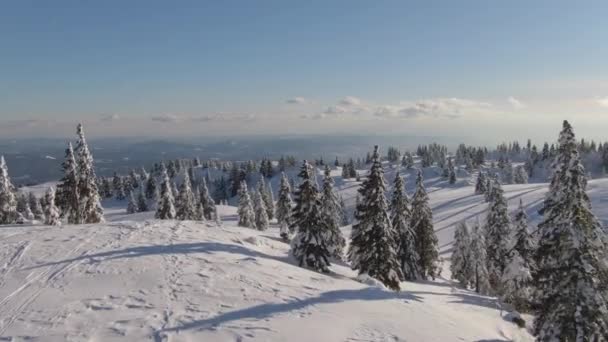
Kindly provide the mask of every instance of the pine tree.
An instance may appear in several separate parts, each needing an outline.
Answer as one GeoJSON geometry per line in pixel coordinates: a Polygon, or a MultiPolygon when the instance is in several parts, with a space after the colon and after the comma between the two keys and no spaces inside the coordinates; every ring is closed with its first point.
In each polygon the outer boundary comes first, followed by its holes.
{"type": "Polygon", "coordinates": [[[175,219],[176,215],[173,193],[170,180],[168,175],[167,170],[163,164],[161,164],[161,179],[162,181],[160,189],[159,198],[155,215],[155,218],[160,219],[175,219]]]}
{"type": "Polygon", "coordinates": [[[280,227],[280,232],[281,238],[286,241],[289,240],[289,236],[293,231],[289,232],[289,228],[291,224],[291,212],[293,205],[291,197],[291,189],[287,178],[284,171],[281,176],[281,180],[279,192],[279,198],[278,198],[276,214],[278,223],[280,227]]]}
{"type": "Polygon", "coordinates": [[[267,230],[269,226],[269,218],[268,218],[266,205],[262,194],[258,188],[255,193],[254,207],[255,213],[255,218],[256,228],[261,231],[267,230]]]}
{"type": "Polygon", "coordinates": [[[448,172],[449,184],[453,184],[452,185],[456,183],[456,174],[454,166],[452,160],[451,156],[448,160],[448,172]]]}
{"type": "Polygon", "coordinates": [[[484,228],[486,234],[485,238],[487,259],[487,266],[490,277],[490,283],[495,291],[500,293],[500,280],[506,267],[507,253],[509,249],[509,244],[511,233],[511,226],[508,214],[507,202],[502,188],[499,182],[494,182],[492,188],[486,223],[484,228]]]}
{"type": "Polygon", "coordinates": [[[478,176],[475,188],[475,194],[485,194],[487,191],[487,182],[486,177],[484,173],[480,171],[478,175],[478,176]]]}
{"type": "Polygon", "coordinates": [[[122,177],[115,174],[114,176],[113,183],[114,190],[115,194],[114,195],[115,199],[121,201],[125,199],[126,199],[125,186],[124,181],[122,177]]]}
{"type": "Polygon", "coordinates": [[[145,195],[146,199],[151,200],[155,199],[155,195],[157,190],[157,186],[155,178],[151,175],[147,180],[145,188],[145,195]]]}
{"type": "Polygon", "coordinates": [[[130,191],[129,195],[129,199],[126,211],[128,215],[129,214],[134,214],[134,213],[138,212],[138,208],[137,204],[133,191],[130,191]]]}
{"type": "Polygon", "coordinates": [[[15,222],[17,218],[17,203],[16,198],[14,192],[14,188],[12,184],[8,173],[8,169],[5,161],[4,156],[0,156],[0,224],[7,224],[15,222]]]}
{"type": "Polygon", "coordinates": [[[516,310],[525,311],[530,307],[531,295],[532,290],[530,286],[532,278],[531,273],[531,265],[524,260],[516,248],[512,248],[507,255],[506,267],[501,277],[502,300],[507,303],[512,304],[516,310]]]}
{"type": "Polygon", "coordinates": [[[77,158],[78,186],[79,199],[83,223],[98,223],[104,221],[103,214],[103,208],[101,205],[100,200],[93,163],[93,158],[89,150],[85,137],[82,124],[79,124],[77,128],[78,138],[77,146],[75,151],[77,158]]]}
{"type": "Polygon", "coordinates": [[[470,232],[467,223],[463,221],[457,225],[454,235],[453,249],[450,268],[451,272],[451,278],[457,280],[460,284],[462,286],[466,288],[474,278],[473,269],[472,265],[473,261],[471,258],[471,247],[472,241],[470,232]]]}
{"type": "Polygon", "coordinates": [[[181,220],[193,220],[195,217],[196,204],[193,193],[191,188],[191,184],[188,172],[184,172],[184,178],[182,183],[180,187],[179,194],[176,201],[176,219],[181,220]]]}
{"type": "Polygon", "coordinates": [[[361,202],[357,208],[356,218],[358,222],[353,226],[350,247],[348,255],[352,268],[359,271],[359,275],[366,274],[380,281],[389,288],[395,290],[400,290],[399,280],[403,278],[399,260],[397,255],[395,237],[388,210],[388,204],[384,194],[386,189],[386,185],[377,145],[370,159],[372,164],[368,178],[364,180],[358,192],[361,194],[361,202]]]}
{"type": "Polygon", "coordinates": [[[214,200],[210,196],[209,192],[205,178],[203,178],[201,183],[199,195],[199,200],[203,207],[203,212],[205,220],[212,220],[215,210],[215,204],[214,200]]]}
{"type": "Polygon", "coordinates": [[[256,228],[255,223],[255,213],[250,195],[245,181],[242,181],[240,186],[239,193],[239,202],[238,211],[239,220],[238,225],[242,227],[256,228]]]}
{"type": "Polygon", "coordinates": [[[536,269],[533,275],[536,295],[536,317],[534,332],[538,341],[608,341],[608,266],[606,262],[606,236],[599,222],[592,212],[589,198],[586,192],[587,178],[577,150],[577,144],[571,125],[565,120],[559,138],[559,145],[552,178],[544,203],[543,220],[538,226],[540,239],[538,248],[535,255],[536,269]]]}
{"type": "Polygon", "coordinates": [[[21,215],[23,218],[23,220],[30,220],[30,221],[34,219],[34,216],[29,205],[29,202],[25,194],[19,194],[19,192],[16,196],[16,203],[17,201],[16,209],[17,213],[21,215]]]}
{"type": "Polygon", "coordinates": [[[45,214],[39,199],[35,196],[33,192],[29,192],[28,197],[29,195],[29,199],[30,207],[32,210],[35,219],[40,221],[44,221],[45,219],[45,214]]]}
{"type": "Polygon", "coordinates": [[[334,181],[330,174],[332,169],[326,164],[324,172],[323,186],[321,194],[321,214],[327,226],[327,235],[328,247],[332,256],[337,259],[342,259],[346,242],[340,229],[341,215],[340,205],[336,196],[333,190],[334,181]]]}
{"type": "Polygon", "coordinates": [[[432,211],[429,205],[429,199],[426,190],[424,186],[422,173],[419,169],[416,182],[417,188],[412,201],[412,213],[411,224],[416,236],[416,248],[419,258],[419,271],[422,279],[434,278],[439,275],[440,271],[439,264],[438,241],[434,229],[432,215],[432,211]]]}
{"type": "Polygon", "coordinates": [[[258,183],[257,190],[260,194],[263,201],[264,201],[264,205],[266,209],[268,219],[270,219],[274,218],[274,204],[267,186],[264,180],[264,177],[261,177],[258,183]]]}
{"type": "Polygon", "coordinates": [[[492,292],[492,288],[489,281],[489,273],[487,267],[487,260],[485,240],[485,235],[478,219],[473,227],[471,235],[471,249],[470,260],[472,261],[471,270],[473,277],[470,282],[471,285],[477,293],[484,295],[490,295],[492,292]]]}
{"type": "Polygon", "coordinates": [[[321,215],[321,204],[318,190],[313,179],[313,171],[311,165],[305,160],[301,168],[299,175],[301,181],[295,194],[295,206],[292,211],[291,218],[292,219],[290,229],[298,231],[292,240],[290,253],[297,261],[300,266],[323,272],[329,271],[331,252],[328,245],[327,236],[327,225],[324,221],[321,215]]]}
{"type": "Polygon", "coordinates": [[[75,157],[73,148],[70,142],[66,151],[66,155],[62,167],[65,176],[61,179],[57,189],[57,202],[61,210],[62,216],[66,218],[69,224],[78,224],[82,223],[82,217],[80,205],[80,198],[78,184],[79,179],[75,157]]]}
{"type": "Polygon", "coordinates": [[[61,225],[59,210],[56,205],[55,196],[55,189],[51,186],[47,191],[45,195],[45,206],[44,210],[45,216],[45,222],[44,220],[45,225],[57,226],[61,225]]]}
{"type": "Polygon", "coordinates": [[[148,206],[147,201],[144,194],[143,189],[140,189],[137,199],[137,211],[140,212],[144,212],[148,211],[148,206]]]}
{"type": "Polygon", "coordinates": [[[527,184],[528,182],[528,174],[524,167],[520,165],[516,167],[514,177],[514,183],[519,184],[527,184]]]}
{"type": "Polygon", "coordinates": [[[414,280],[419,278],[418,265],[418,258],[415,245],[415,233],[411,226],[411,212],[409,206],[409,200],[404,190],[404,183],[398,171],[395,176],[393,191],[390,207],[390,217],[394,233],[395,247],[403,276],[402,280],[414,280]]]}
{"type": "Polygon", "coordinates": [[[341,220],[341,224],[342,226],[346,226],[350,224],[350,221],[349,216],[347,211],[345,202],[342,196],[340,196],[339,200],[340,208],[341,220]]]}

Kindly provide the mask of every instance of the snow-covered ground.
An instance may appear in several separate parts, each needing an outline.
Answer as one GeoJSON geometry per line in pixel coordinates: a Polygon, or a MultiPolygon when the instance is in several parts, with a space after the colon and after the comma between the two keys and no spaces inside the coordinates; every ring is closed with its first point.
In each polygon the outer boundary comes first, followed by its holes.
{"type": "MultiPolygon", "coordinates": [[[[295,266],[288,256],[289,245],[279,240],[276,227],[263,232],[236,227],[235,207],[221,206],[223,224],[153,220],[153,213],[126,215],[123,208],[108,208],[106,224],[56,227],[36,226],[0,226],[0,340],[19,341],[393,341],[530,341],[532,336],[506,319],[496,300],[457,288],[449,281],[448,260],[444,264],[444,277],[433,282],[404,282],[400,293],[391,292],[371,283],[364,284],[355,280],[356,274],[342,263],[333,264],[331,274],[320,274],[295,266]]],[[[482,196],[474,195],[472,186],[463,184],[451,187],[429,178],[428,185],[442,257],[449,258],[454,225],[464,219],[474,219],[486,209],[482,196]]],[[[504,185],[511,211],[522,198],[533,220],[540,219],[535,212],[542,200],[547,184],[504,185]]],[[[596,214],[605,222],[608,218],[608,179],[590,181],[589,188],[596,214]]],[[[337,187],[349,205],[354,203],[356,182],[337,180],[337,187]]],[[[389,170],[386,180],[393,181],[389,170]]],[[[343,230],[348,237],[349,226],[343,230]]]]}

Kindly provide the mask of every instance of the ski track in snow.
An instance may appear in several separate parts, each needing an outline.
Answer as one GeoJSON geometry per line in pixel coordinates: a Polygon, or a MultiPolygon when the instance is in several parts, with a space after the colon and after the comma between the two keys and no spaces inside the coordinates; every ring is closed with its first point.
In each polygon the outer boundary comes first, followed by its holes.
{"type": "MultiPolygon", "coordinates": [[[[0,340],[60,341],[309,341],[531,341],[531,335],[503,319],[504,313],[495,299],[457,288],[449,280],[449,260],[444,261],[442,278],[432,282],[404,282],[400,294],[354,281],[357,275],[342,262],[335,263],[330,274],[320,274],[295,266],[288,256],[289,245],[279,239],[276,225],[263,232],[236,227],[235,208],[219,206],[225,221],[222,228],[212,223],[161,221],[152,219],[153,213],[123,215],[124,208],[107,208],[107,217],[116,221],[102,224],[56,227],[34,226],[8,226],[0,228],[0,340]]],[[[482,218],[487,206],[482,197],[474,194],[472,186],[440,187],[428,186],[442,258],[449,258],[454,225],[462,220],[482,218]]],[[[546,190],[546,184],[504,185],[510,209],[514,210],[521,197],[534,224],[540,219],[537,211],[546,190]]],[[[594,211],[606,223],[608,212],[602,204],[608,196],[608,179],[591,180],[589,185],[594,211]]],[[[352,211],[356,188],[354,182],[342,180],[337,188],[352,211]]],[[[392,181],[392,171],[388,169],[386,179],[392,181]]],[[[347,237],[350,232],[347,225],[342,231],[347,237]]]]}

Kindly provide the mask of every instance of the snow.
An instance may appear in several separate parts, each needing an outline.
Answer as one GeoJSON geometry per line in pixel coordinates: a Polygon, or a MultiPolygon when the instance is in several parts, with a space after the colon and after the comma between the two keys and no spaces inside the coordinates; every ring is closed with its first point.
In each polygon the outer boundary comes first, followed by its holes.
{"type": "MultiPolygon", "coordinates": [[[[496,299],[457,288],[449,279],[449,261],[444,261],[442,278],[426,282],[402,282],[402,292],[388,291],[374,282],[360,278],[344,263],[331,265],[331,273],[323,274],[297,267],[289,256],[289,245],[281,241],[277,225],[263,232],[237,226],[236,207],[217,206],[223,222],[222,228],[211,222],[155,220],[153,212],[126,215],[126,202],[105,202],[107,223],[93,225],[35,226],[0,226],[0,340],[19,341],[371,341],[533,341],[533,337],[510,321],[512,315],[501,309],[496,299]]],[[[448,260],[456,223],[482,215],[488,207],[481,195],[474,195],[473,183],[460,179],[456,186],[447,186],[431,174],[425,174],[441,256],[448,260]]],[[[510,212],[516,211],[520,197],[533,223],[539,220],[537,212],[547,188],[546,184],[503,185],[510,212]]],[[[595,213],[606,223],[608,219],[608,178],[589,181],[589,191],[595,213]]],[[[355,200],[357,181],[336,179],[336,188],[351,210],[355,200]]],[[[414,177],[401,170],[406,176],[407,188],[411,191],[414,177]]],[[[342,228],[345,237],[350,236],[349,226],[342,228]]],[[[394,176],[389,169],[385,177],[390,182],[394,176]]]]}

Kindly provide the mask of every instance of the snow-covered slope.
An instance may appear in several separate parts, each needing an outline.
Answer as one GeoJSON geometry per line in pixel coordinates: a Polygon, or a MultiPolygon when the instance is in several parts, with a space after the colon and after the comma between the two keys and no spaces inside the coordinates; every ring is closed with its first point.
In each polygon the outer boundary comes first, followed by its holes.
{"type": "MultiPolygon", "coordinates": [[[[391,292],[371,283],[365,284],[355,280],[356,274],[343,264],[334,264],[331,274],[319,274],[296,266],[288,257],[288,245],[279,240],[276,228],[263,232],[236,227],[235,207],[220,207],[224,226],[194,222],[160,221],[152,219],[152,213],[125,215],[122,208],[108,211],[106,224],[56,227],[36,226],[0,226],[0,340],[19,341],[388,341],[531,341],[527,332],[505,319],[495,299],[458,289],[445,279],[424,283],[403,283],[401,293],[391,292]]],[[[428,187],[443,258],[449,256],[454,224],[463,219],[473,219],[484,211],[487,206],[470,186],[452,187],[428,187]]],[[[546,189],[546,184],[504,186],[511,208],[522,198],[533,215],[546,189]]],[[[608,218],[605,202],[608,197],[608,180],[594,180],[589,187],[595,210],[602,220],[608,218]]],[[[337,185],[341,193],[352,202],[356,185],[346,181],[337,185]]],[[[448,277],[446,261],[444,277],[448,277]]]]}

